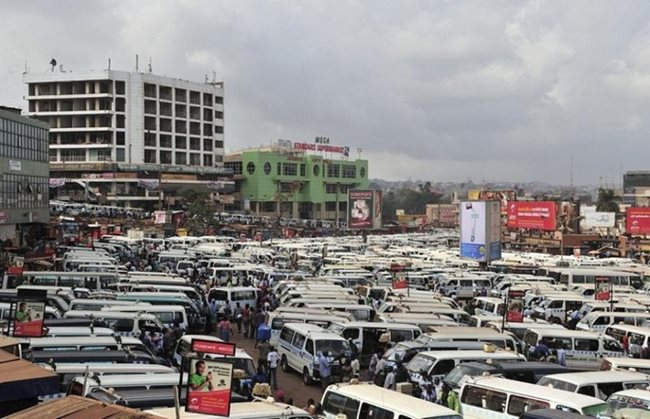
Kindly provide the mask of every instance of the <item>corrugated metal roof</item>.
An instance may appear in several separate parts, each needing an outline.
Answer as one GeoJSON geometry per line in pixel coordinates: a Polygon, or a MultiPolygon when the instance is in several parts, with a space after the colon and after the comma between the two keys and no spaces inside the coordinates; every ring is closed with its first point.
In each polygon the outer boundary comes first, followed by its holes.
{"type": "Polygon", "coordinates": [[[67,396],[65,398],[36,406],[8,416],[7,419],[31,419],[35,418],[52,419],[148,419],[160,418],[151,414],[120,406],[107,404],[94,400],[77,396],[67,396]]]}

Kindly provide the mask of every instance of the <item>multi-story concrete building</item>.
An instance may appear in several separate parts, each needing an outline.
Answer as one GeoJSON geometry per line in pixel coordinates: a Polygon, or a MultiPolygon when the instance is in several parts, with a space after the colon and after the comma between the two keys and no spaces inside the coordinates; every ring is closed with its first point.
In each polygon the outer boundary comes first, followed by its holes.
{"type": "Polygon", "coordinates": [[[0,241],[5,242],[9,239],[13,246],[19,246],[26,243],[29,235],[42,235],[42,225],[49,222],[48,187],[49,172],[48,163],[48,126],[44,122],[21,116],[19,110],[0,109],[0,241]]]}
{"type": "Polygon", "coordinates": [[[350,189],[368,189],[368,161],[359,159],[347,159],[348,147],[321,146],[325,150],[322,155],[308,153],[310,143],[294,143],[290,146],[281,145],[235,152],[225,156],[225,167],[233,170],[236,190],[235,199],[237,205],[234,209],[248,209],[256,215],[300,219],[346,220],[347,194],[350,189]],[[338,155],[339,159],[332,159],[330,155],[338,155]]]}
{"type": "Polygon", "coordinates": [[[650,206],[650,171],[627,171],[623,177],[623,200],[624,204],[634,206],[650,206]]]}
{"type": "Polygon", "coordinates": [[[100,200],[123,205],[144,206],[159,199],[158,184],[168,196],[184,184],[199,185],[217,181],[219,175],[223,174],[224,126],[223,83],[199,83],[155,75],[149,72],[130,72],[109,70],[64,72],[54,70],[42,73],[25,73],[28,108],[25,114],[43,120],[50,125],[49,161],[51,165],[51,176],[62,186],[57,197],[81,200],[100,200]]]}

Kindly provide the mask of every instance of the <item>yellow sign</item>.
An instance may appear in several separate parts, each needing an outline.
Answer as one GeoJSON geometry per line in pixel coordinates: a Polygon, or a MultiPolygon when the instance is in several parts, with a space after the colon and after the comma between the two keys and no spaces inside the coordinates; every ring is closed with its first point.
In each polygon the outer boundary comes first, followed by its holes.
{"type": "Polygon", "coordinates": [[[474,189],[472,190],[468,190],[468,200],[479,200],[481,191],[478,189],[474,189]]]}
{"type": "Polygon", "coordinates": [[[186,229],[182,228],[180,228],[176,230],[176,235],[180,237],[184,237],[187,236],[187,233],[186,229]]]}

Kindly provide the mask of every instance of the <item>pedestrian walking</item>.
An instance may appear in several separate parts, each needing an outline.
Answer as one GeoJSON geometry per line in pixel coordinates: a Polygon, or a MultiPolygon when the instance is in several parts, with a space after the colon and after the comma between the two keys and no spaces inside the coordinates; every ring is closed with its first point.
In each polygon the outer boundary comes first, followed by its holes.
{"type": "Polygon", "coordinates": [[[278,389],[277,376],[277,370],[279,362],[279,356],[277,352],[274,347],[271,347],[269,352],[267,356],[267,360],[269,373],[269,377],[271,386],[274,391],[278,389]]]}

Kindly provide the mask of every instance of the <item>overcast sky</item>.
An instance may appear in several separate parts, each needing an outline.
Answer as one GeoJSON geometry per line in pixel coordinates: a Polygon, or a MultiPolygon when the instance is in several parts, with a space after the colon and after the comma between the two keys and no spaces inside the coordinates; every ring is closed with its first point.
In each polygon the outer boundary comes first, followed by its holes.
{"type": "Polygon", "coordinates": [[[134,70],[136,53],[140,55],[141,70],[151,56],[155,73],[198,81],[214,71],[226,83],[225,112],[226,150],[269,143],[279,138],[303,141],[326,135],[333,144],[362,149],[361,157],[370,159],[370,177],[387,179],[421,179],[437,181],[482,180],[543,181],[569,184],[572,155],[575,184],[621,183],[621,171],[649,169],[650,39],[650,2],[646,0],[468,1],[240,1],[91,1],[0,1],[2,20],[0,27],[0,104],[23,107],[24,87],[21,80],[26,61],[30,72],[46,71],[51,57],[70,70],[104,69],[110,56],[113,69],[134,70]]]}

